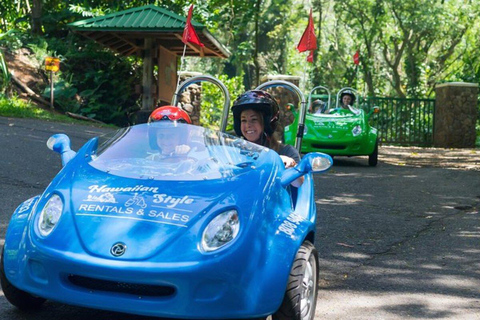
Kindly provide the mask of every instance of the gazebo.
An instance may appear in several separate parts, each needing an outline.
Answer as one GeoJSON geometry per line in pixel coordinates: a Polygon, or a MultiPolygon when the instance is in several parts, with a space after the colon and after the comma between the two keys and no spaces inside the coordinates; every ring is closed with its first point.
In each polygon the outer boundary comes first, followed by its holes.
{"type": "MultiPolygon", "coordinates": [[[[186,22],[186,18],[154,5],[146,5],[102,16],[70,23],[69,26],[73,31],[93,40],[118,53],[125,56],[135,55],[143,59],[143,76],[141,89],[142,99],[142,107],[139,117],[139,122],[144,122],[145,114],[149,113],[158,102],[169,103],[175,92],[177,80],[178,61],[177,57],[183,55],[184,45],[182,38],[183,32],[186,22]],[[158,65],[158,79],[154,84],[154,64],[158,65]]],[[[231,54],[203,25],[192,20],[193,25],[204,47],[189,43],[185,52],[185,56],[213,57],[226,58],[231,54]]]]}

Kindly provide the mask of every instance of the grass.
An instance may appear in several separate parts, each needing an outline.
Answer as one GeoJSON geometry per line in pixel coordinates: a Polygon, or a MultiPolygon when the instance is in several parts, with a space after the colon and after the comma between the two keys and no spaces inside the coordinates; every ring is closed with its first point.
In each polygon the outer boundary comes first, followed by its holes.
{"type": "Polygon", "coordinates": [[[94,126],[99,127],[109,127],[113,128],[116,126],[110,125],[104,125],[96,123],[74,119],[67,116],[48,111],[37,107],[34,105],[16,97],[10,98],[9,99],[0,96],[0,116],[6,117],[21,118],[31,118],[64,123],[79,124],[94,126]]]}

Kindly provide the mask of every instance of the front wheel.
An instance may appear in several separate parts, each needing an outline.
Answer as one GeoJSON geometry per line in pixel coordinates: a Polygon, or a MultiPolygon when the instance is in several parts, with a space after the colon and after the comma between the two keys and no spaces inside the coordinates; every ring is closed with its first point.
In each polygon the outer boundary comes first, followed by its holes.
{"type": "Polygon", "coordinates": [[[41,306],[46,300],[42,298],[36,297],[13,286],[6,277],[4,269],[4,263],[3,258],[4,254],[2,249],[1,261],[0,268],[0,279],[1,285],[5,298],[13,305],[19,309],[25,311],[29,311],[38,310],[41,306]]]}
{"type": "Polygon", "coordinates": [[[369,166],[376,166],[378,162],[378,140],[375,145],[374,150],[369,156],[368,161],[369,166]]]}
{"type": "Polygon", "coordinates": [[[282,303],[278,311],[272,317],[273,320],[313,320],[315,316],[315,312],[317,296],[318,280],[318,253],[312,243],[305,241],[298,250],[289,276],[286,292],[282,303]]]}

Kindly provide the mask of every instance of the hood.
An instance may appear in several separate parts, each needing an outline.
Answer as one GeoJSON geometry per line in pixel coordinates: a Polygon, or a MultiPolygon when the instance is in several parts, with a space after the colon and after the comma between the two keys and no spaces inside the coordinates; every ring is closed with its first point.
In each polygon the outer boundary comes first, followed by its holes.
{"type": "Polygon", "coordinates": [[[315,135],[317,139],[330,139],[333,137],[338,138],[342,138],[348,135],[351,135],[352,129],[357,125],[363,125],[364,120],[363,113],[360,115],[351,115],[343,116],[333,115],[311,116],[307,116],[306,121],[307,133],[305,134],[315,135]]]}
{"type": "Polygon", "coordinates": [[[91,255],[112,258],[111,248],[118,243],[122,243],[128,248],[121,258],[132,260],[146,259],[169,247],[169,244],[187,237],[189,243],[196,243],[202,232],[203,221],[210,215],[222,212],[223,208],[229,208],[246,199],[260,185],[247,183],[246,181],[259,181],[265,178],[265,170],[247,170],[243,173],[230,178],[204,181],[171,181],[143,180],[119,177],[94,169],[85,163],[75,169],[69,189],[70,197],[70,209],[80,241],[87,252],[91,255]]]}

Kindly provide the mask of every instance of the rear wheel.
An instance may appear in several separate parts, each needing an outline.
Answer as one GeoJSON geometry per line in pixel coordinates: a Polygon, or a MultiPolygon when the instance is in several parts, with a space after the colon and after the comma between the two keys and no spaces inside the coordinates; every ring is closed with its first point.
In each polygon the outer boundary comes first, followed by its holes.
{"type": "Polygon", "coordinates": [[[316,249],[309,241],[305,241],[297,252],[290,274],[286,291],[282,304],[279,309],[272,317],[273,320],[313,320],[315,315],[316,302],[317,298],[318,276],[318,254],[316,249]]]}
{"type": "Polygon", "coordinates": [[[3,247],[2,250],[0,269],[0,279],[1,285],[5,298],[13,305],[21,310],[28,311],[38,310],[41,306],[46,300],[42,298],[36,297],[30,294],[15,287],[10,283],[6,277],[4,269],[4,258],[3,247]]]}
{"type": "Polygon", "coordinates": [[[368,162],[369,166],[376,166],[378,162],[378,140],[375,145],[373,153],[369,155],[368,162]]]}

